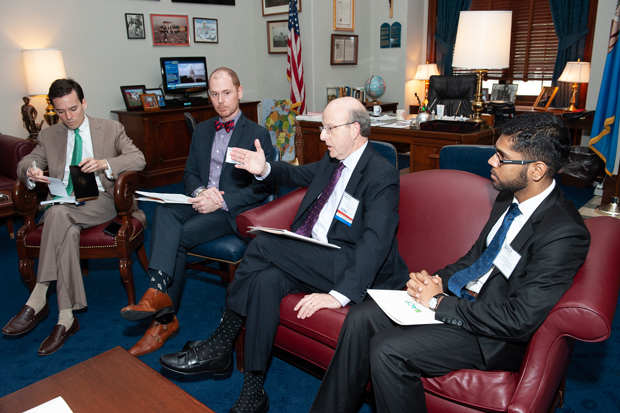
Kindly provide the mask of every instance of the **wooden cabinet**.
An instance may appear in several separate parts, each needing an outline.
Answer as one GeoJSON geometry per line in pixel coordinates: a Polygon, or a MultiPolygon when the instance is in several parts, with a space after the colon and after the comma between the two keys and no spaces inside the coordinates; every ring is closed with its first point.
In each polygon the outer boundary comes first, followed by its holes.
{"type": "MultiPolygon", "coordinates": [[[[181,182],[184,169],[189,152],[191,137],[186,127],[184,113],[190,112],[198,124],[217,115],[211,104],[203,106],[169,109],[164,109],[156,111],[137,111],[115,110],[111,112],[118,115],[119,122],[124,125],[127,134],[138,148],[143,152],[146,159],[146,168],[140,172],[140,185],[144,188],[152,188],[181,182]]],[[[247,118],[258,123],[258,115],[257,111],[258,101],[240,102],[240,108],[247,118]]]]}
{"type": "MultiPolygon", "coordinates": [[[[381,127],[371,127],[370,139],[379,141],[405,143],[410,144],[410,173],[430,169],[435,169],[439,167],[438,156],[442,147],[448,145],[462,144],[493,145],[499,136],[499,129],[487,127],[479,131],[466,134],[426,131],[412,128],[400,129],[381,127]]],[[[299,164],[306,164],[320,160],[326,151],[326,144],[320,140],[320,122],[298,121],[296,123],[295,147],[299,164]]]]}

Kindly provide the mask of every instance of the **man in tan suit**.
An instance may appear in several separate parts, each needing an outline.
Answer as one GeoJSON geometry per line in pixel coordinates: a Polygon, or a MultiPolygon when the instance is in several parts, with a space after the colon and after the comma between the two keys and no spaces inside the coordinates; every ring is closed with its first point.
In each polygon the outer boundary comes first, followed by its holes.
{"type": "MultiPolygon", "coordinates": [[[[118,122],[88,117],[83,113],[87,106],[81,86],[72,79],[58,79],[50,86],[49,97],[62,122],[42,131],[39,136],[39,145],[18,163],[18,177],[31,188],[38,182],[49,183],[48,178],[43,175],[43,170],[49,169],[49,176],[63,180],[65,187],[73,188],[70,182],[69,165],[78,164],[83,172],[94,172],[99,190],[99,197],[80,206],[67,204],[51,206],[41,218],[45,223],[42,234],[36,285],[27,302],[2,330],[5,335],[20,335],[30,330],[50,312],[46,296],[50,281],[56,281],[56,286],[59,314],[58,323],[39,348],[38,355],[48,355],[61,348],[67,338],[76,333],[80,328],[78,320],[73,315],[73,310],[79,310],[87,306],[79,258],[80,230],[101,224],[114,218],[117,214],[114,203],[114,181],[121,172],[132,170],[142,170],[145,165],[144,156],[126,135],[123,126],[118,122]]],[[[134,216],[145,223],[145,214],[135,209],[134,216]]]]}

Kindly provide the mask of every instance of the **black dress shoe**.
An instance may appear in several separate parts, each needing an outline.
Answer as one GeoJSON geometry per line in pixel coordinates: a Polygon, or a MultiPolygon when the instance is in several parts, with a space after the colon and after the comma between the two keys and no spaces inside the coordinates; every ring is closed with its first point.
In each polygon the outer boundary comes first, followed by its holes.
{"type": "Polygon", "coordinates": [[[204,360],[198,356],[196,348],[192,348],[188,351],[183,351],[175,353],[162,355],[159,360],[160,364],[165,368],[174,372],[186,375],[191,375],[209,373],[213,375],[213,378],[219,380],[229,378],[233,370],[233,357],[232,352],[215,358],[204,360]]]}
{"type": "Polygon", "coordinates": [[[193,348],[197,347],[202,344],[206,342],[206,340],[200,340],[196,341],[187,341],[182,350],[184,352],[190,351],[193,348]]]}
{"type": "Polygon", "coordinates": [[[262,397],[257,404],[250,398],[241,395],[235,404],[229,411],[229,413],[265,413],[269,411],[269,399],[266,393],[263,388],[262,393],[262,397]],[[253,404],[256,407],[252,408],[253,404]]]}
{"type": "Polygon", "coordinates": [[[6,335],[17,335],[25,333],[35,327],[49,312],[49,304],[46,302],[45,306],[36,314],[33,308],[27,305],[23,306],[16,316],[13,317],[2,329],[2,333],[6,335]]]}
{"type": "Polygon", "coordinates": [[[65,326],[58,324],[54,327],[51,333],[44,341],[41,345],[38,351],[38,354],[43,356],[51,354],[60,349],[64,344],[67,338],[73,335],[79,331],[80,327],[78,320],[75,316],[74,320],[70,328],[67,330],[65,326]]]}

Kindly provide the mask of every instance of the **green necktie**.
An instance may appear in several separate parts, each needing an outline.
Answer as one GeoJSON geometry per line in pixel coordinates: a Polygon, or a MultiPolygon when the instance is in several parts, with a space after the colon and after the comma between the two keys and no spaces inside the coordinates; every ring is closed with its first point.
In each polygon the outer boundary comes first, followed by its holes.
{"type": "MultiPolygon", "coordinates": [[[[82,139],[79,133],[79,129],[75,129],[75,139],[72,157],[70,165],[77,165],[81,162],[82,158],[82,139]]],[[[68,185],[66,189],[68,195],[70,196],[73,191],[73,183],[70,174],[69,178],[68,185]]]]}

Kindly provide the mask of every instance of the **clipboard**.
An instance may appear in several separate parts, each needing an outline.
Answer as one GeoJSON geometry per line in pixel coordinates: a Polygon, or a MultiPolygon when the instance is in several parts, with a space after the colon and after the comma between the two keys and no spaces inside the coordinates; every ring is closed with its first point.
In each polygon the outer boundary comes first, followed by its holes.
{"type": "Polygon", "coordinates": [[[70,173],[73,184],[74,195],[77,203],[95,199],[98,199],[99,193],[94,172],[86,173],[82,172],[80,167],[76,165],[70,165],[70,173]]]}

